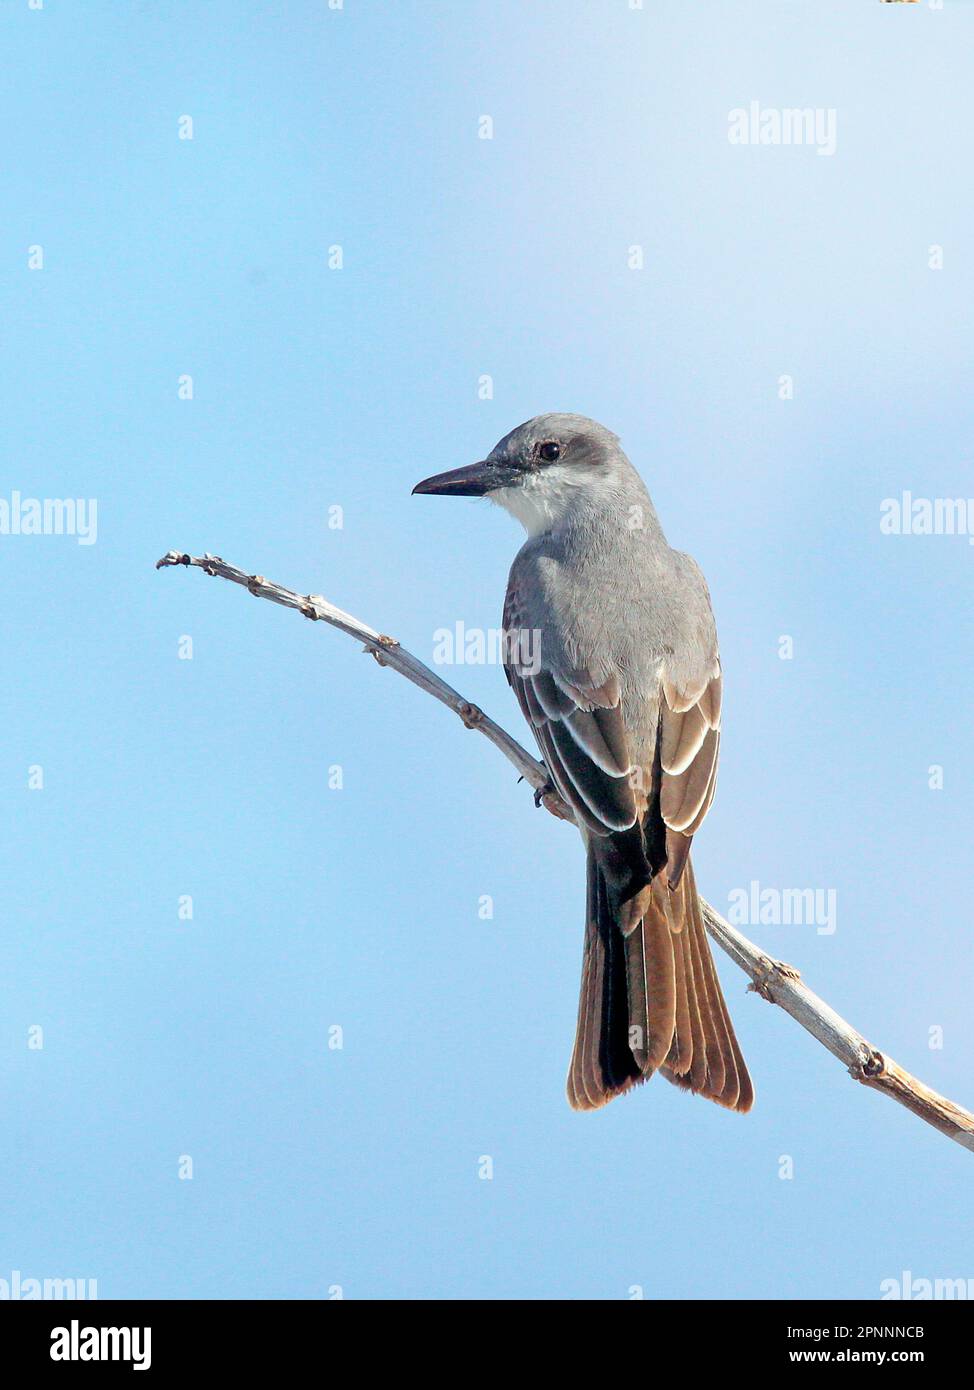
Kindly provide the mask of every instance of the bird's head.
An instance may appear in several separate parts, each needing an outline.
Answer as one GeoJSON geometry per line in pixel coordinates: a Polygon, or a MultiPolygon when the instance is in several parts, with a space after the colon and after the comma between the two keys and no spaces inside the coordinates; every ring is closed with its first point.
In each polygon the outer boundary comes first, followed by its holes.
{"type": "Polygon", "coordinates": [[[629,466],[620,448],[617,436],[588,417],[566,413],[547,413],[523,423],[499,441],[484,461],[428,478],[415,485],[412,493],[461,496],[488,496],[519,519],[531,535],[555,526],[581,497],[593,497],[613,483],[620,465],[629,466]]]}

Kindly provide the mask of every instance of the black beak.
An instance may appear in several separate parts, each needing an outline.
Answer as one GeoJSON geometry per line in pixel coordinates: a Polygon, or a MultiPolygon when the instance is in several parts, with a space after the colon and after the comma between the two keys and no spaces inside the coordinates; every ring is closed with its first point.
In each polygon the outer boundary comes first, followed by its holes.
{"type": "Polygon", "coordinates": [[[464,496],[482,496],[498,488],[507,486],[514,481],[515,471],[505,465],[485,460],[458,469],[432,476],[419,482],[412,490],[413,494],[426,494],[464,496]]]}

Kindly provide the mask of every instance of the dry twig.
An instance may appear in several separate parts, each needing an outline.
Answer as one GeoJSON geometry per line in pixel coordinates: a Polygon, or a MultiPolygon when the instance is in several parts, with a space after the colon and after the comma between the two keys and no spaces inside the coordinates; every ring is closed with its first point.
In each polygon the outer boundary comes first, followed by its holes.
{"type": "MultiPolygon", "coordinates": [[[[783,1009],[845,1065],[854,1079],[887,1095],[966,1148],[974,1150],[974,1114],[934,1092],[877,1049],[806,986],[794,968],[770,957],[727,922],[707,901],[701,899],[706,926],[712,938],[751,979],[751,988],[783,1009]]],[[[360,640],[381,666],[389,666],[454,711],[468,728],[476,729],[491,741],[535,790],[536,799],[555,815],[568,821],[575,818],[550,785],[545,767],[475,705],[471,704],[395,640],[378,632],[316,595],[301,595],[256,575],[251,575],[213,555],[197,557],[171,550],[157,562],[157,568],[176,566],[197,567],[248,589],[254,595],[300,611],[308,619],[323,621],[360,640]]]]}

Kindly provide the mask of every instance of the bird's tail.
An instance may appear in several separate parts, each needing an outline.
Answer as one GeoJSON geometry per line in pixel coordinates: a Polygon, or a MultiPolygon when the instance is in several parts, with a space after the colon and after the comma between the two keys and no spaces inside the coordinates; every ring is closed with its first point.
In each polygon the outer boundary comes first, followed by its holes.
{"type": "Polygon", "coordinates": [[[567,1084],[568,1100],[574,1109],[595,1109],[661,1070],[671,1082],[743,1113],[751,1108],[754,1093],[716,975],[689,859],[676,890],[669,890],[661,873],[644,893],[647,902],[640,922],[625,936],[603,874],[590,849],[588,860],[586,931],[576,1039],[567,1084]]]}

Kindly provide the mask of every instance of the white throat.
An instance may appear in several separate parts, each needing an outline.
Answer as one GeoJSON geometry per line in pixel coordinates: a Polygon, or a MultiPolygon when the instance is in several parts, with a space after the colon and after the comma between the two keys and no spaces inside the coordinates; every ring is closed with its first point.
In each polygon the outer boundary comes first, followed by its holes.
{"type": "Polygon", "coordinates": [[[526,475],[522,482],[489,493],[489,498],[504,508],[522,524],[530,538],[557,528],[575,506],[585,484],[576,471],[553,464],[540,472],[526,475]]]}

